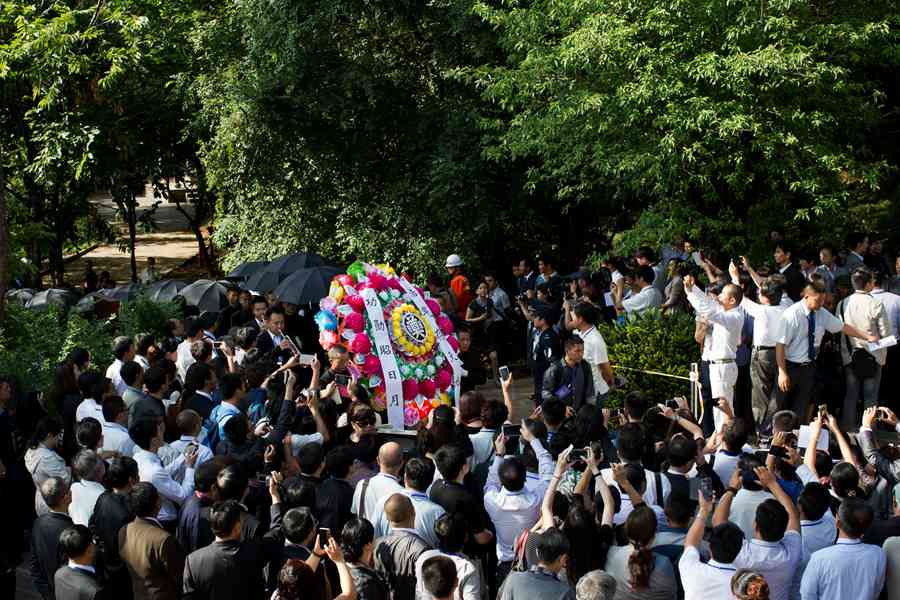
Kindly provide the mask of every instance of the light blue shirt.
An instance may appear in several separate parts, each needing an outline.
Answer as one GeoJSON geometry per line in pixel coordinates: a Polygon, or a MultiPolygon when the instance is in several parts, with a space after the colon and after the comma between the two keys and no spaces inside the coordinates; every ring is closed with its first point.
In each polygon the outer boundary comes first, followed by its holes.
{"type": "Polygon", "coordinates": [[[182,454],[183,454],[189,444],[195,444],[197,447],[197,459],[195,465],[197,466],[213,458],[213,454],[209,447],[199,442],[200,436],[196,438],[190,436],[184,435],[179,438],[181,439],[172,442],[170,446],[182,454]]]}
{"type": "Polygon", "coordinates": [[[226,438],[224,428],[225,424],[235,415],[240,414],[240,409],[235,406],[223,401],[223,402],[215,407],[211,413],[210,418],[219,428],[219,440],[225,440],[226,438]]]}
{"type": "Polygon", "coordinates": [[[802,546],[801,535],[796,531],[788,530],[780,542],[769,542],[759,539],[745,540],[741,551],[733,562],[733,567],[755,570],[763,575],[769,585],[771,600],[788,600],[793,576],[802,557],[802,546]]]}
{"type": "Polygon", "coordinates": [[[801,590],[801,600],[830,600],[834,599],[877,600],[884,584],[886,569],[886,557],[882,548],[868,544],[863,544],[859,539],[847,539],[841,538],[832,546],[819,550],[812,555],[802,579],[801,590]]]}
{"type": "MultiPolygon", "coordinates": [[[[433,547],[438,547],[438,538],[434,531],[435,521],[445,514],[445,510],[439,505],[431,501],[426,494],[412,490],[404,489],[400,493],[409,497],[413,504],[415,511],[415,532],[433,547]]],[[[373,523],[375,539],[389,534],[392,530],[384,510],[384,506],[391,493],[381,499],[376,506],[375,512],[378,516],[373,523]]]]}
{"type": "Polygon", "coordinates": [[[793,580],[791,595],[792,599],[799,598],[802,578],[812,554],[822,549],[833,545],[837,537],[837,533],[835,520],[830,510],[826,510],[822,518],[815,521],[801,520],[802,550],[802,556],[800,564],[793,580]]]}

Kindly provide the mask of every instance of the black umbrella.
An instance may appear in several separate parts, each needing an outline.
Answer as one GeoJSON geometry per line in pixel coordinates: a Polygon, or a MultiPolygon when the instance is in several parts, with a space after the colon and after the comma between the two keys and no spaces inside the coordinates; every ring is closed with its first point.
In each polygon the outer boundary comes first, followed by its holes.
{"type": "Polygon", "coordinates": [[[70,290],[65,289],[51,288],[53,289],[44,290],[37,293],[28,301],[27,308],[38,310],[47,310],[49,306],[53,305],[61,308],[67,308],[75,304],[78,299],[78,294],[70,290]]]}
{"type": "Polygon", "coordinates": [[[186,303],[191,306],[195,306],[201,311],[219,312],[228,304],[227,299],[225,294],[226,288],[218,282],[209,280],[201,279],[182,288],[178,295],[184,298],[186,303]]]}
{"type": "Polygon", "coordinates": [[[15,289],[7,291],[6,296],[7,301],[14,302],[23,306],[25,306],[32,298],[36,294],[35,290],[27,288],[23,288],[19,289],[15,289]]]}
{"type": "Polygon", "coordinates": [[[227,276],[227,278],[232,279],[246,280],[247,279],[259,271],[263,270],[270,264],[269,261],[250,261],[242,264],[230,272],[227,276]]]}
{"type": "Polygon", "coordinates": [[[156,302],[166,302],[175,300],[175,297],[178,296],[182,289],[188,285],[186,282],[179,280],[167,279],[155,282],[147,286],[144,291],[150,299],[156,302]]]}
{"type": "Polygon", "coordinates": [[[105,289],[99,290],[100,294],[109,299],[117,301],[125,301],[134,299],[143,292],[143,285],[136,283],[127,283],[129,284],[120,285],[110,289],[105,289]]]}
{"type": "Polygon", "coordinates": [[[342,272],[341,268],[330,266],[322,266],[318,267],[301,269],[288,277],[276,288],[274,294],[280,301],[299,305],[301,304],[316,303],[329,294],[330,281],[342,272]]]}
{"type": "Polygon", "coordinates": [[[302,269],[332,265],[331,263],[316,253],[294,253],[276,259],[263,269],[255,273],[246,280],[245,288],[259,292],[268,292],[273,290],[289,276],[302,269]]]}

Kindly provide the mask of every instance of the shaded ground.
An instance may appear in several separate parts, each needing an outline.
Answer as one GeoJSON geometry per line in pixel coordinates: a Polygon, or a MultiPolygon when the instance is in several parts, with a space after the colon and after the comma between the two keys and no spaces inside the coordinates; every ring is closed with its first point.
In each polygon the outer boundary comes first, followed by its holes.
{"type": "MultiPolygon", "coordinates": [[[[187,221],[174,204],[164,202],[155,211],[153,218],[158,230],[148,234],[138,233],[136,241],[136,253],[138,274],[147,266],[147,258],[152,256],[156,258],[157,269],[168,277],[194,279],[205,275],[205,269],[195,261],[183,267],[184,263],[197,256],[198,246],[194,234],[190,231],[187,221]]],[[[126,252],[121,252],[116,243],[100,246],[83,256],[66,264],[66,279],[74,284],[80,284],[88,261],[92,261],[95,272],[108,271],[117,283],[125,283],[131,280],[130,255],[126,252]]],[[[98,207],[98,212],[112,223],[116,223],[115,207],[111,199],[103,195],[98,195],[91,199],[98,207]]],[[[149,186],[144,195],[138,198],[139,212],[149,210],[155,201],[149,186]]],[[[192,215],[193,208],[186,204],[186,209],[192,215]]]]}

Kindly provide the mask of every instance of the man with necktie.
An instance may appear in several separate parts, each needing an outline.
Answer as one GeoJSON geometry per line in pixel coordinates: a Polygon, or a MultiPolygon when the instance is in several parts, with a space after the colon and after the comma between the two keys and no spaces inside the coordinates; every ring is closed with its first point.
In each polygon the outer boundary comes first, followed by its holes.
{"type": "Polygon", "coordinates": [[[825,296],[825,285],[818,281],[807,282],[802,300],[794,304],[785,310],[782,316],[783,329],[776,345],[776,360],[778,367],[778,410],[788,408],[797,414],[801,423],[807,423],[809,402],[814,382],[816,357],[825,332],[842,333],[871,342],[878,341],[877,336],[865,334],[851,325],[844,323],[823,307],[825,296]]]}

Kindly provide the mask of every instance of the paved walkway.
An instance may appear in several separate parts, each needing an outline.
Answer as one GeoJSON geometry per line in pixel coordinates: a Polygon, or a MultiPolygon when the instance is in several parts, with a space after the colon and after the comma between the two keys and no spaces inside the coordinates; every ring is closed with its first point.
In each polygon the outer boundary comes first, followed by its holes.
{"type": "MultiPolygon", "coordinates": [[[[177,209],[174,204],[163,202],[154,213],[154,220],[158,227],[157,231],[148,234],[140,233],[136,236],[136,252],[138,273],[146,267],[147,259],[151,256],[156,258],[157,268],[163,273],[177,268],[199,253],[195,236],[190,230],[186,219],[177,209]]],[[[121,252],[116,243],[102,245],[83,256],[66,264],[66,279],[77,286],[83,282],[83,275],[88,261],[92,261],[95,272],[108,271],[117,283],[126,283],[131,280],[130,254],[121,252]]],[[[97,195],[91,200],[97,205],[99,214],[112,223],[116,223],[114,202],[106,195],[97,195]]],[[[155,200],[149,185],[144,195],[138,198],[139,211],[149,210],[155,200]]],[[[193,211],[192,205],[186,205],[187,211],[193,211]]],[[[199,277],[202,273],[202,268],[195,276],[199,277]]],[[[192,270],[187,274],[194,274],[192,270]]]]}

